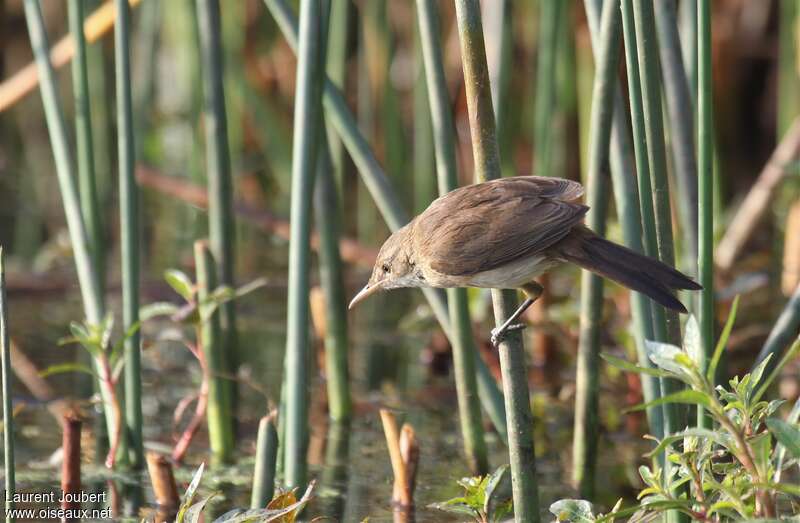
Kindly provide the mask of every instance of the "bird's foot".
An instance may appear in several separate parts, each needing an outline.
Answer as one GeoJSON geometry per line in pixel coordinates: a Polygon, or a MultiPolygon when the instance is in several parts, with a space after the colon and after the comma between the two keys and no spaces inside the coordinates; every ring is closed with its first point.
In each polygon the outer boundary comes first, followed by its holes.
{"type": "Polygon", "coordinates": [[[495,348],[498,348],[500,343],[505,339],[508,333],[526,328],[526,324],[522,323],[518,323],[492,329],[491,334],[490,340],[492,344],[495,348]]]}

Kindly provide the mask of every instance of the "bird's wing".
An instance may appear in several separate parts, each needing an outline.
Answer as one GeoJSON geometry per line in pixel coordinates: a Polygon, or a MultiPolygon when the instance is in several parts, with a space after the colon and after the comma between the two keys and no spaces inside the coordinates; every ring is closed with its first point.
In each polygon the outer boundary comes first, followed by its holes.
{"type": "Polygon", "coordinates": [[[582,221],[588,207],[572,202],[582,194],[582,187],[577,183],[555,178],[515,177],[460,188],[440,198],[415,220],[414,229],[415,251],[437,272],[457,276],[469,275],[494,269],[521,258],[542,252],[566,236],[574,226],[582,221]]]}

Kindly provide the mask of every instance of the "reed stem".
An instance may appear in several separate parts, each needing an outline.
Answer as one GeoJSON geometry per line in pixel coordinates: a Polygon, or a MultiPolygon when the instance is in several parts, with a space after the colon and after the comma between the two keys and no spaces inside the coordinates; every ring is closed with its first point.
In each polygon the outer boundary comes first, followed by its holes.
{"type": "Polygon", "coordinates": [[[662,71],[663,86],[670,129],[670,144],[672,148],[675,179],[678,196],[676,203],[681,222],[683,259],[682,266],[690,274],[694,274],[696,270],[698,229],[697,186],[697,164],[694,139],[694,116],[693,103],[682,55],[678,30],[676,6],[674,0],[660,0],[654,2],[656,27],[658,34],[658,48],[662,71]]]}
{"type": "MultiPolygon", "coordinates": [[[[573,481],[583,499],[592,499],[594,495],[594,483],[599,425],[598,418],[600,330],[602,320],[603,288],[603,279],[584,269],[582,273],[581,288],[580,339],[577,360],[575,414],[573,448],[573,481]]],[[[614,111],[614,104],[607,101],[613,100],[617,83],[617,71],[621,25],[618,6],[611,0],[605,1],[601,20],[600,43],[597,55],[590,122],[590,141],[586,187],[589,210],[586,223],[597,235],[605,236],[609,194],[609,152],[614,111]]]]}
{"type": "MultiPolygon", "coordinates": [[[[527,378],[524,349],[520,332],[512,332],[500,345],[499,350],[507,417],[515,522],[538,522],[540,518],[533,437],[533,424],[527,378]]],[[[484,42],[479,0],[455,0],[473,150],[476,183],[500,177],[500,162],[484,42]]],[[[493,289],[492,296],[496,325],[501,325],[517,307],[516,292],[493,289]]]]}
{"type": "MultiPolygon", "coordinates": [[[[711,40],[710,0],[698,0],[697,9],[698,31],[697,35],[698,61],[698,92],[697,96],[698,122],[697,132],[699,148],[698,204],[699,218],[698,250],[699,283],[704,288],[700,291],[699,322],[700,333],[705,357],[700,371],[704,373],[715,348],[714,337],[715,322],[714,315],[713,249],[714,233],[713,192],[713,128],[711,40]]],[[[698,405],[697,426],[711,429],[712,420],[698,405]]]]}
{"type": "Polygon", "coordinates": [[[3,436],[5,484],[4,490],[5,496],[5,521],[9,521],[9,510],[13,508],[12,500],[16,491],[15,470],[14,434],[13,408],[11,386],[11,352],[8,328],[8,311],[5,282],[5,260],[3,250],[0,246],[0,349],[2,380],[3,412],[3,436]]]}
{"type": "Polygon", "coordinates": [[[415,215],[423,212],[437,196],[437,179],[435,173],[436,166],[431,112],[424,62],[421,37],[421,31],[418,14],[414,37],[415,51],[415,79],[413,91],[414,117],[413,124],[414,130],[413,134],[414,186],[413,211],[415,215]]]}
{"type": "Polygon", "coordinates": [[[535,145],[533,174],[541,176],[550,176],[552,167],[551,158],[552,154],[553,118],[555,111],[557,77],[556,72],[560,20],[565,4],[562,0],[540,0],[539,5],[539,21],[537,59],[536,86],[534,116],[534,141],[535,145]]]}
{"type": "MultiPolygon", "coordinates": [[[[471,472],[476,475],[485,475],[488,471],[488,459],[482,424],[475,367],[475,357],[477,350],[473,335],[466,289],[447,289],[451,329],[451,338],[462,435],[465,453],[471,472]]],[[[434,141],[439,194],[443,195],[457,188],[458,180],[454,132],[455,128],[452,116],[441,51],[439,20],[436,5],[432,0],[417,0],[418,25],[421,39],[426,81],[428,88],[429,109],[434,132],[434,141]]]]}
{"type": "MultiPolygon", "coordinates": [[[[118,130],[119,187],[121,240],[123,319],[123,332],[128,332],[139,320],[140,241],[139,193],[134,171],[135,153],[131,87],[129,36],[130,15],[128,0],[115,0],[116,12],[115,41],[116,89],[118,130]]],[[[141,396],[141,349],[139,328],[124,340],[125,421],[127,436],[130,441],[130,465],[136,469],[142,468],[144,464],[142,429],[143,424],[141,396]]]]}
{"type": "Polygon", "coordinates": [[[320,240],[319,257],[320,279],[325,298],[326,319],[325,344],[325,362],[329,415],[333,420],[342,421],[350,417],[352,408],[350,394],[348,364],[348,323],[342,259],[339,248],[341,211],[326,134],[321,131],[317,163],[316,184],[314,192],[316,220],[316,224],[320,240]]]}
{"type": "MultiPolygon", "coordinates": [[[[69,494],[74,496],[81,491],[81,437],[82,421],[76,411],[69,411],[65,416],[63,422],[62,445],[62,453],[61,490],[63,494],[69,494]]],[[[61,508],[65,510],[74,510],[80,508],[80,503],[72,500],[62,502],[61,508]]]]}
{"type": "MultiPolygon", "coordinates": [[[[225,100],[220,11],[219,0],[197,0],[196,7],[199,30],[203,92],[203,109],[206,147],[206,169],[209,192],[209,244],[218,267],[219,284],[235,287],[235,226],[233,210],[233,186],[225,100]]],[[[224,371],[229,374],[236,374],[235,358],[238,338],[236,327],[236,317],[235,300],[220,305],[220,316],[222,332],[221,347],[224,371]]],[[[236,398],[235,381],[225,383],[232,401],[236,398]]]]}
{"type": "Polygon", "coordinates": [[[306,449],[308,437],[308,382],[309,344],[308,334],[309,316],[309,283],[311,211],[319,136],[321,82],[324,72],[320,59],[321,33],[321,5],[319,0],[302,0],[300,6],[299,44],[295,100],[291,202],[291,233],[289,259],[286,358],[286,414],[284,440],[284,481],[288,487],[302,487],[306,481],[306,449]]]}
{"type": "Polygon", "coordinates": [[[194,245],[196,271],[198,308],[201,316],[200,338],[199,342],[205,358],[208,387],[206,415],[208,426],[210,449],[213,463],[226,464],[232,461],[235,446],[233,432],[233,416],[228,393],[229,389],[225,384],[225,370],[223,362],[223,349],[220,321],[220,311],[215,309],[216,305],[211,295],[218,286],[216,264],[208,242],[199,239],[194,245]]]}
{"type": "Polygon", "coordinates": [[[261,509],[265,508],[274,495],[274,489],[277,457],[279,442],[276,422],[277,412],[273,411],[268,415],[261,418],[257,434],[255,466],[251,496],[251,509],[261,509]]]}
{"type": "MultiPolygon", "coordinates": [[[[40,7],[38,0],[25,0],[24,7],[29,36],[38,72],[39,82],[59,187],[72,247],[86,320],[93,325],[100,325],[105,313],[98,273],[91,255],[90,243],[82,216],[77,186],[73,175],[69,144],[62,110],[60,105],[55,77],[49,54],[49,44],[40,7]]],[[[103,402],[109,440],[116,433],[116,422],[112,413],[114,392],[109,388],[109,384],[100,380],[98,384],[103,402]]],[[[94,358],[93,363],[98,374],[102,373],[102,368],[98,360],[94,358]]]]}
{"type": "Polygon", "coordinates": [[[764,377],[768,376],[779,362],[782,354],[791,344],[800,329],[800,285],[798,285],[773,326],[766,340],[753,365],[753,369],[770,356],[772,356],[763,374],[764,377]]]}
{"type": "MultiPolygon", "coordinates": [[[[365,184],[389,228],[394,232],[407,223],[409,219],[384,172],[361,131],[340,90],[336,88],[330,80],[325,80],[323,95],[323,105],[329,122],[334,126],[353,160],[365,184]]],[[[503,435],[506,429],[503,399],[498,387],[482,358],[476,358],[479,389],[483,406],[488,412],[499,434],[503,435]]],[[[263,0],[280,28],[289,46],[296,51],[298,39],[297,20],[285,0],[263,0]]],[[[423,289],[424,294],[445,334],[450,337],[450,325],[444,291],[433,289],[423,289]]]]}
{"type": "Polygon", "coordinates": [[[89,86],[87,59],[87,48],[84,30],[85,0],[70,0],[68,5],[70,32],[75,43],[75,52],[72,65],[72,80],[75,105],[75,117],[78,181],[80,199],[83,219],[86,227],[89,246],[97,276],[102,301],[104,297],[105,251],[103,228],[97,188],[93,148],[91,100],[89,86]]]}

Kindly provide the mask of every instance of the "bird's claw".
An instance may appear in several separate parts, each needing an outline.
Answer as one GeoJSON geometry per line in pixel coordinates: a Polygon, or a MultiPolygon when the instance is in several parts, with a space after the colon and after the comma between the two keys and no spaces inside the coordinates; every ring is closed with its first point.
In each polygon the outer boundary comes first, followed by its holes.
{"type": "Polygon", "coordinates": [[[495,348],[498,348],[500,343],[505,339],[508,333],[526,328],[526,324],[522,323],[507,325],[505,328],[499,327],[492,329],[491,334],[490,340],[492,344],[495,348]]]}

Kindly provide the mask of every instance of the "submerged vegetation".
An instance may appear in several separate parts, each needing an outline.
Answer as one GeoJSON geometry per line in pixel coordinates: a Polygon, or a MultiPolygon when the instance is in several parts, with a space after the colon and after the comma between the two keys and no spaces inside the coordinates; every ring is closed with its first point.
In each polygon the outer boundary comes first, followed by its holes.
{"type": "Polygon", "coordinates": [[[800,388],[797,383],[800,324],[800,5],[794,0],[712,2],[708,0],[474,0],[395,2],[384,0],[130,0],[25,1],[0,7],[0,208],[0,320],[6,508],[33,508],[13,494],[52,491],[60,486],[51,469],[61,461],[65,491],[98,490],[114,517],[166,521],[295,521],[302,517],[346,521],[541,521],[549,512],[564,521],[650,520],[686,521],[775,520],[796,517],[800,503],[800,388]],[[467,184],[527,173],[578,180],[585,186],[586,225],[598,234],[679,269],[703,285],[702,291],[677,296],[691,314],[684,316],[592,274],[559,267],[540,278],[543,294],[495,349],[488,341],[518,306],[516,290],[432,289],[373,297],[356,312],[347,312],[347,296],[364,281],[388,232],[398,231],[437,197],[467,184]],[[80,467],[91,455],[105,467],[80,467]],[[52,350],[57,341],[84,351],[52,350]]]}

